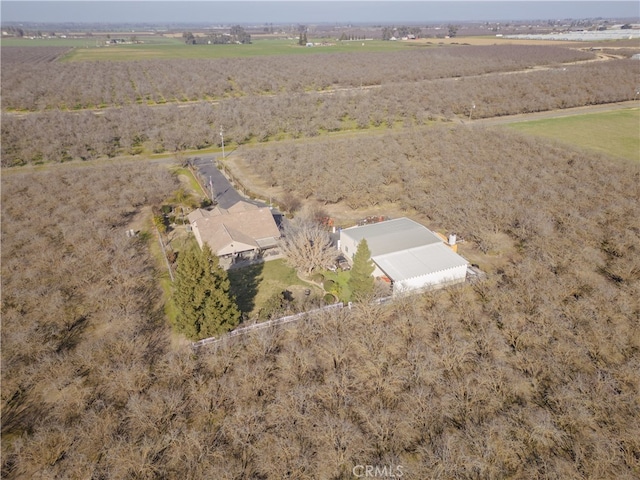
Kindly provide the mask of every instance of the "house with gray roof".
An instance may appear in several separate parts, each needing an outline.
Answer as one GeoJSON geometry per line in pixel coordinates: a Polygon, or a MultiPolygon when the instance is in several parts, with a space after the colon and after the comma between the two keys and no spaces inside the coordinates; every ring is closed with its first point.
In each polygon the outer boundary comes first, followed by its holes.
{"type": "Polygon", "coordinates": [[[394,294],[398,293],[465,281],[468,262],[458,254],[436,234],[417,222],[404,217],[378,223],[344,229],[340,233],[340,249],[346,258],[352,261],[359,243],[365,238],[371,252],[371,257],[375,265],[374,276],[391,282],[394,294]]]}
{"type": "Polygon", "coordinates": [[[241,200],[226,210],[217,206],[211,210],[197,209],[190,213],[188,217],[195,238],[201,248],[206,243],[219,258],[232,260],[246,258],[253,258],[263,251],[277,246],[277,242],[281,235],[272,213],[269,207],[259,207],[241,200]]]}

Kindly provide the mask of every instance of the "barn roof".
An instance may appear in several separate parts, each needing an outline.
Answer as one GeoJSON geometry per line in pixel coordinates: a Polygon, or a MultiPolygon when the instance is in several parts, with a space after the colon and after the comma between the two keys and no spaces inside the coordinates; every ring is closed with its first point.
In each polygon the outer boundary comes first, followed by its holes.
{"type": "Polygon", "coordinates": [[[442,240],[429,230],[422,225],[405,217],[368,225],[348,228],[341,231],[341,235],[346,235],[353,239],[356,244],[366,238],[372,257],[426,245],[442,243],[442,240]]]}
{"type": "Polygon", "coordinates": [[[345,236],[353,240],[356,245],[363,239],[367,241],[371,254],[371,258],[382,271],[391,279],[396,282],[427,275],[442,271],[459,267],[469,263],[446,245],[440,237],[422,225],[405,217],[368,225],[349,228],[341,231],[341,236],[345,236]]]}
{"type": "Polygon", "coordinates": [[[440,243],[427,245],[389,253],[371,258],[387,276],[395,281],[401,281],[469,264],[464,258],[457,254],[442,242],[438,242],[440,243]]]}

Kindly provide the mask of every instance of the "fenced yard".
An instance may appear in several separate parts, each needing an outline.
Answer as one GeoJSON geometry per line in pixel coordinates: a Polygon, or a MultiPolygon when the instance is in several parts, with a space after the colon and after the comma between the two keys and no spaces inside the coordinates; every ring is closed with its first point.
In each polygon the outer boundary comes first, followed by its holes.
{"type": "Polygon", "coordinates": [[[220,337],[213,337],[200,340],[191,344],[194,350],[206,345],[215,345],[245,334],[259,330],[283,325],[300,320],[321,312],[338,310],[344,308],[343,302],[321,307],[316,309],[263,322],[257,323],[236,329],[220,337]]]}

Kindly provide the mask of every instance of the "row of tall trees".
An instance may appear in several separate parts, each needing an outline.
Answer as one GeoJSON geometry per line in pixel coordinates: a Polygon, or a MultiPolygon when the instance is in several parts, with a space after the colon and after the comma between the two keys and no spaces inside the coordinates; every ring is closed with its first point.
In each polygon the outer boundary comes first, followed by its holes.
{"type": "Polygon", "coordinates": [[[307,46],[305,45],[309,42],[308,41],[307,35],[308,29],[306,25],[299,25],[298,28],[298,34],[299,36],[298,41],[298,45],[303,46],[307,46]]]}
{"type": "MultiPolygon", "coordinates": [[[[283,138],[313,137],[324,133],[350,129],[423,125],[439,119],[468,118],[473,112],[473,119],[628,100],[634,97],[640,65],[631,59],[570,66],[562,69],[504,75],[500,74],[392,85],[366,89],[352,89],[331,94],[312,93],[246,97],[180,106],[149,106],[141,105],[105,110],[99,113],[54,111],[21,115],[2,113],[2,164],[6,166],[26,163],[88,159],[112,156],[202,148],[220,143],[218,132],[221,124],[225,129],[225,141],[237,144],[283,138]]],[[[335,189],[334,185],[323,185],[324,190],[335,189]]],[[[334,191],[328,199],[337,196],[334,191]]]]}
{"type": "Polygon", "coordinates": [[[411,35],[415,38],[419,38],[422,32],[421,28],[416,26],[412,27],[405,26],[397,27],[387,27],[382,27],[382,40],[388,41],[394,38],[400,38],[407,37],[411,35]]]}

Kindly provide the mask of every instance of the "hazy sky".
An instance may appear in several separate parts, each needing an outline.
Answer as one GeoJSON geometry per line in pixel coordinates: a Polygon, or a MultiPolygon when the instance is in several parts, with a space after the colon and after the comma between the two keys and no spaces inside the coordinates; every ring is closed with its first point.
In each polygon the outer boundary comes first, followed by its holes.
{"type": "Polygon", "coordinates": [[[550,19],[613,17],[636,18],[640,16],[640,4],[636,1],[581,1],[575,0],[553,1],[533,1],[519,0],[503,1],[459,0],[437,1],[342,1],[338,0],[308,1],[301,0],[285,1],[264,0],[260,1],[99,1],[33,1],[29,0],[13,1],[0,0],[1,21],[109,23],[133,23],[137,22],[164,23],[199,22],[212,24],[227,23],[288,23],[292,22],[309,23],[342,23],[374,22],[387,23],[410,22],[472,21],[550,19]]]}

